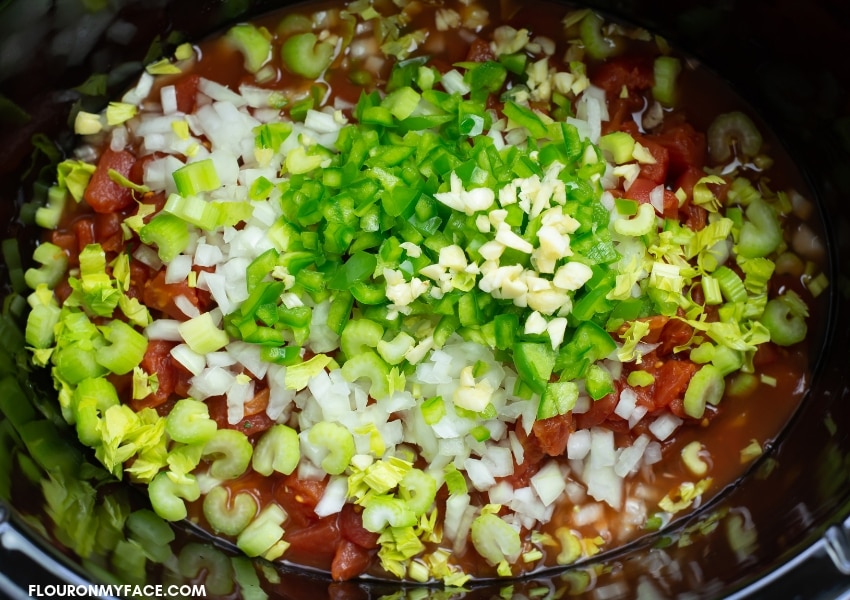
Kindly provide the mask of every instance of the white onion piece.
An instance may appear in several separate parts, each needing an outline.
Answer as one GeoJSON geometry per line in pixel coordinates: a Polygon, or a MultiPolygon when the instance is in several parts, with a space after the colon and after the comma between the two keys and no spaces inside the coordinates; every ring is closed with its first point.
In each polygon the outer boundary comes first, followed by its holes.
{"type": "Polygon", "coordinates": [[[245,403],[254,396],[254,380],[245,382],[236,379],[232,386],[227,391],[227,422],[232,425],[236,425],[240,421],[245,418],[245,403]]]}
{"type": "Polygon", "coordinates": [[[572,523],[577,527],[581,527],[592,524],[598,521],[604,517],[604,508],[602,504],[598,503],[589,503],[577,508],[572,514],[572,523]]]}
{"type": "Polygon", "coordinates": [[[206,366],[206,360],[204,356],[192,350],[187,344],[183,343],[176,346],[171,350],[171,356],[194,375],[198,375],[203,371],[206,366]]]}
{"type": "Polygon", "coordinates": [[[633,389],[626,387],[621,391],[618,403],[615,408],[614,413],[624,419],[629,420],[635,409],[637,401],[637,395],[633,389]]]}
{"type": "Polygon", "coordinates": [[[644,406],[637,406],[632,412],[628,419],[630,429],[634,427],[648,412],[648,408],[644,406]]]}
{"type": "Polygon", "coordinates": [[[191,396],[197,399],[204,399],[208,397],[224,395],[227,391],[235,382],[235,376],[231,373],[224,369],[219,367],[214,367],[206,369],[198,375],[190,379],[191,391],[191,396]]]}
{"type": "Polygon", "coordinates": [[[348,481],[347,477],[341,476],[335,476],[330,479],[321,498],[314,508],[315,514],[320,517],[328,516],[340,512],[344,505],[346,500],[348,489],[348,481]]]}
{"type": "Polygon", "coordinates": [[[654,420],[649,426],[650,431],[658,440],[663,441],[667,439],[684,421],[671,413],[665,413],[654,420]]]}
{"type": "Polygon", "coordinates": [[[591,447],[591,435],[590,430],[577,430],[570,435],[567,442],[567,455],[570,460],[581,460],[585,458],[589,452],[591,447]]]}
{"type": "Polygon", "coordinates": [[[495,504],[506,505],[513,499],[514,493],[513,487],[506,481],[501,481],[488,490],[488,495],[490,503],[495,504]]]}
{"type": "Polygon", "coordinates": [[[133,253],[134,258],[135,258],[147,266],[155,270],[159,270],[162,266],[162,262],[154,249],[144,244],[140,244],[133,253]]]}
{"type": "Polygon", "coordinates": [[[636,471],[650,441],[650,439],[646,434],[641,434],[632,445],[622,450],[619,455],[614,470],[618,476],[624,477],[636,471]]]}
{"type": "Polygon", "coordinates": [[[543,504],[547,507],[554,502],[566,489],[566,479],[560,467],[556,461],[550,461],[540,469],[530,480],[532,486],[543,504]]]}
{"type": "Polygon", "coordinates": [[[650,202],[655,209],[657,213],[664,215],[664,185],[658,185],[650,191],[649,198],[650,202]]]}
{"type": "Polygon", "coordinates": [[[247,105],[247,102],[242,96],[223,85],[205,78],[200,77],[198,87],[199,91],[216,101],[228,103],[236,107],[247,105]]]}
{"type": "Polygon", "coordinates": [[[178,112],[176,89],[174,85],[169,85],[167,86],[163,86],[160,91],[160,100],[163,113],[167,115],[178,112]]]}
{"type": "Polygon", "coordinates": [[[167,266],[164,278],[165,284],[170,284],[181,283],[187,279],[192,269],[192,257],[187,255],[178,255],[167,266]]]}
{"type": "Polygon", "coordinates": [[[466,532],[461,530],[461,524],[464,519],[464,515],[470,506],[470,498],[469,494],[454,494],[447,497],[443,522],[443,527],[444,533],[449,540],[453,540],[465,537],[466,532]]]}
{"type": "Polygon", "coordinates": [[[148,325],[145,329],[145,335],[150,340],[179,341],[183,340],[182,336],[179,331],[180,321],[173,319],[157,319],[148,325]]]}
{"type": "Polygon", "coordinates": [[[478,459],[469,458],[464,461],[463,465],[473,485],[478,491],[486,491],[495,484],[495,480],[489,468],[483,461],[478,459]]]}
{"type": "Polygon", "coordinates": [[[651,441],[648,445],[644,453],[644,465],[651,465],[661,461],[662,457],[662,449],[660,444],[655,441],[651,441]]]}

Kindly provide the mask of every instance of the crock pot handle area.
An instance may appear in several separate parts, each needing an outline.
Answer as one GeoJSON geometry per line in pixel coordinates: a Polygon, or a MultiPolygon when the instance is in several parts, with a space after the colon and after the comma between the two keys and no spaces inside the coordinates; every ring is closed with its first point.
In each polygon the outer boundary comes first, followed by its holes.
{"type": "Polygon", "coordinates": [[[64,591],[69,586],[89,586],[88,582],[71,569],[61,563],[56,556],[50,554],[14,524],[10,519],[10,513],[6,506],[0,503],[0,572],[0,598],[14,600],[22,600],[31,598],[48,597],[58,588],[51,588],[47,586],[60,586],[64,591]]]}
{"type": "Polygon", "coordinates": [[[804,598],[808,600],[850,600],[850,517],[842,524],[836,524],[827,529],[823,536],[805,550],[772,572],[737,593],[727,597],[726,600],[751,600],[759,598],[804,598]]]}

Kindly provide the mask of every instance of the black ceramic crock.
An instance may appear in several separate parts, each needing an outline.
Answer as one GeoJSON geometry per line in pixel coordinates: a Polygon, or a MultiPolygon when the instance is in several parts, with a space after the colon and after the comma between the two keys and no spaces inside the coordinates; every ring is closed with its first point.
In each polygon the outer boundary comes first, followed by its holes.
{"type": "MultiPolygon", "coordinates": [[[[456,597],[718,598],[781,598],[820,599],[850,597],[850,270],[850,60],[842,49],[850,35],[850,5],[840,0],[743,0],[705,1],[599,0],[587,3],[600,11],[659,33],[722,76],[770,125],[804,173],[825,219],[830,262],[830,315],[826,315],[829,335],[814,367],[812,389],[792,422],[748,475],[676,528],[640,542],[598,562],[505,585],[482,585],[456,597]]],[[[106,510],[106,497],[118,493],[138,511],[146,508],[133,491],[103,480],[70,434],[48,409],[46,416],[29,391],[42,387],[9,352],[0,349],[0,379],[11,377],[17,384],[0,386],[0,595],[17,598],[69,591],[62,585],[95,583],[188,584],[200,582],[207,571],[219,569],[219,582],[206,590],[224,595],[238,594],[237,579],[246,595],[292,598],[426,598],[433,592],[368,581],[335,584],[321,575],[234,562],[202,537],[181,527],[162,536],[132,523],[115,535],[126,545],[100,540],[90,548],[73,546],[54,523],[44,495],[49,486],[55,460],[70,461],[93,491],[88,510],[106,510]],[[145,560],[131,564],[141,553],[145,560]]],[[[4,238],[16,238],[25,249],[34,236],[15,217],[24,198],[32,194],[45,147],[67,148],[72,143],[66,118],[74,102],[95,103],[97,94],[118,93],[140,70],[142,65],[183,41],[201,38],[227,24],[282,5],[270,0],[0,0],[0,208],[4,238]],[[106,87],[95,92],[84,84],[93,73],[107,74],[106,87]]],[[[154,596],[157,588],[115,589],[113,594],[154,596]]],[[[16,332],[0,324],[0,346],[12,346],[16,332]]],[[[11,288],[5,268],[1,266],[5,296],[11,288]]]]}

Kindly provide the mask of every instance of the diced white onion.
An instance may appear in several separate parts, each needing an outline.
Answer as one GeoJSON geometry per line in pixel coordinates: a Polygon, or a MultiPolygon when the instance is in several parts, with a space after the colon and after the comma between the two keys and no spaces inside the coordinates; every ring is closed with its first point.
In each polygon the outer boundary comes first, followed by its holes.
{"type": "Polygon", "coordinates": [[[348,477],[336,476],[331,478],[321,498],[314,508],[315,514],[320,517],[328,516],[340,512],[344,505],[347,497],[348,487],[348,477]]]}
{"type": "Polygon", "coordinates": [[[171,354],[175,360],[187,369],[194,375],[199,375],[204,369],[206,365],[206,360],[204,356],[193,351],[186,343],[175,346],[171,351],[171,354]]]}
{"type": "Polygon", "coordinates": [[[618,476],[623,477],[635,472],[643,456],[651,439],[645,434],[641,434],[632,445],[626,448],[621,451],[614,468],[615,472],[618,476]]]}
{"type": "Polygon", "coordinates": [[[682,419],[670,413],[665,413],[654,420],[649,426],[650,431],[658,440],[663,441],[667,439],[683,422],[682,419]]]}
{"type": "Polygon", "coordinates": [[[176,89],[174,85],[170,85],[166,86],[163,86],[160,91],[160,100],[163,113],[167,115],[175,113],[178,111],[176,89]]]}
{"type": "Polygon", "coordinates": [[[178,341],[182,341],[182,336],[179,331],[180,321],[172,319],[157,319],[148,325],[145,329],[145,335],[150,340],[178,341]]]}
{"type": "Polygon", "coordinates": [[[637,401],[637,395],[633,389],[626,387],[621,391],[618,403],[614,411],[614,413],[624,419],[629,420],[636,407],[637,401]]]}
{"type": "Polygon", "coordinates": [[[570,460],[580,460],[585,458],[590,451],[591,443],[591,435],[590,430],[585,429],[573,432],[569,437],[567,443],[567,455],[570,460]]]}
{"type": "Polygon", "coordinates": [[[171,284],[180,283],[186,281],[192,268],[192,257],[187,255],[178,255],[169,263],[166,269],[164,278],[165,284],[171,284]]]}
{"type": "Polygon", "coordinates": [[[545,506],[549,506],[563,493],[566,488],[566,479],[559,465],[556,461],[550,461],[531,477],[531,484],[540,499],[545,506]]]}

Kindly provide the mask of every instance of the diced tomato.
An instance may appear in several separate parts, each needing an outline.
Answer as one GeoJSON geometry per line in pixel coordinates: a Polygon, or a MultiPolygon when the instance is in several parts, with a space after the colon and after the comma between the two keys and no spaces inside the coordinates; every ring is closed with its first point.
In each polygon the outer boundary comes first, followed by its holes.
{"type": "Polygon", "coordinates": [[[184,296],[196,307],[200,306],[196,289],[184,282],[165,284],[165,271],[161,270],[151,279],[145,282],[143,290],[143,301],[145,305],[154,310],[158,310],[175,319],[186,320],[186,315],[175,305],[175,297],[184,296]]]}
{"type": "Polygon", "coordinates": [[[369,566],[372,560],[372,553],[356,544],[343,538],[337,546],[331,566],[331,572],[332,578],[336,581],[344,581],[356,577],[364,572],[369,566]]]}
{"type": "Polygon", "coordinates": [[[669,166],[670,174],[673,178],[677,178],[690,166],[701,167],[705,162],[706,146],[705,135],[692,127],[689,123],[683,122],[676,123],[665,123],[660,133],[647,137],[666,148],[669,153],[669,166]]]}
{"type": "Polygon", "coordinates": [[[180,78],[180,79],[174,83],[178,111],[188,114],[194,112],[198,93],[198,88],[201,77],[197,74],[191,74],[180,78]]]}
{"type": "Polygon", "coordinates": [[[688,165],[685,169],[679,176],[674,185],[674,189],[681,189],[685,194],[688,201],[691,201],[693,197],[693,189],[695,185],[700,179],[706,175],[705,171],[700,167],[692,165],[688,165]]]}
{"type": "Polygon", "coordinates": [[[310,525],[287,534],[286,541],[290,543],[292,550],[309,553],[315,555],[333,555],[340,538],[340,533],[337,523],[336,514],[322,518],[310,525]]]}
{"type": "Polygon", "coordinates": [[[72,231],[62,229],[58,229],[51,232],[50,237],[51,242],[62,249],[68,257],[69,266],[74,267],[79,266],[79,249],[76,234],[72,231]]]}
{"type": "MultiPolygon", "coordinates": [[[[659,185],[663,185],[642,177],[637,177],[625,193],[625,197],[636,201],[641,204],[651,203],[651,192],[659,185]]],[[[676,217],[678,210],[678,200],[673,192],[664,188],[663,193],[663,205],[665,217],[676,217]]]]}
{"type": "Polygon", "coordinates": [[[492,61],[496,58],[489,44],[486,40],[477,37],[470,45],[466,59],[467,61],[480,62],[492,61]]]}
{"type": "Polygon", "coordinates": [[[625,56],[609,60],[599,66],[591,76],[591,80],[595,85],[604,89],[610,94],[618,96],[624,87],[628,88],[629,93],[638,92],[651,88],[654,82],[653,66],[650,58],[641,56],[625,56]]]}
{"type": "Polygon", "coordinates": [[[590,409],[584,413],[574,415],[576,430],[587,429],[600,424],[606,420],[613,412],[616,407],[619,397],[619,393],[615,391],[615,393],[608,394],[597,400],[591,402],[590,409]]]}
{"type": "Polygon", "coordinates": [[[665,184],[667,177],[670,158],[669,151],[662,145],[647,137],[637,139],[638,142],[648,150],[655,160],[655,163],[651,163],[641,164],[640,177],[651,181],[657,184],[665,184]]]}
{"type": "Polygon", "coordinates": [[[76,219],[73,223],[72,228],[76,236],[78,249],[80,252],[95,241],[95,234],[94,219],[90,216],[84,216],[76,219]]]}
{"type": "Polygon", "coordinates": [[[96,240],[107,254],[117,253],[121,250],[124,244],[123,233],[121,229],[122,217],[119,213],[96,213],[94,219],[94,233],[96,240]]]}
{"type": "Polygon", "coordinates": [[[59,304],[63,304],[64,302],[73,291],[70,285],[66,279],[58,283],[54,289],[54,293],[59,304]]]}
{"type": "MultiPolygon", "coordinates": [[[[274,423],[267,415],[265,411],[260,412],[243,418],[239,422],[231,424],[228,419],[228,410],[225,396],[216,396],[206,400],[210,416],[217,424],[220,429],[231,429],[240,431],[249,436],[265,431],[271,427],[274,423]]],[[[188,384],[188,379],[178,380],[176,385],[178,393],[182,393],[184,390],[183,380],[188,384]]]]}
{"type": "Polygon", "coordinates": [[[150,340],[140,366],[149,374],[157,376],[157,385],[156,390],[145,398],[134,401],[135,408],[154,407],[163,404],[170,396],[174,390],[176,379],[174,361],[171,355],[171,349],[177,344],[173,342],[161,340],[150,340]]]}
{"type": "Polygon", "coordinates": [[[265,411],[268,405],[270,394],[269,388],[265,388],[255,393],[253,397],[244,404],[244,412],[245,416],[252,416],[265,411]]]}
{"type": "Polygon", "coordinates": [[[672,359],[664,362],[656,376],[654,387],[654,399],[656,408],[662,408],[668,406],[673,400],[682,396],[697,369],[696,364],[688,360],[678,360],[672,359]]]}
{"type": "Polygon", "coordinates": [[[768,343],[759,344],[753,358],[753,362],[754,366],[760,368],[773,363],[779,358],[780,350],[773,342],[766,342],[768,343]]]}
{"type": "Polygon", "coordinates": [[[130,181],[140,185],[144,183],[144,170],[147,164],[148,164],[154,160],[167,156],[167,154],[160,152],[153,152],[155,153],[146,154],[138,157],[127,176],[130,181]]]}
{"type": "Polygon", "coordinates": [[[602,124],[603,129],[602,133],[605,134],[615,131],[626,131],[632,134],[633,136],[638,135],[638,130],[637,125],[631,117],[633,113],[641,109],[643,105],[643,100],[640,96],[631,94],[625,97],[613,97],[608,102],[609,119],[602,124]]]}
{"type": "Polygon", "coordinates": [[[673,353],[676,347],[684,345],[693,337],[694,331],[693,327],[681,319],[672,318],[665,324],[659,338],[660,346],[656,348],[656,352],[659,357],[664,357],[673,353]]]}
{"type": "Polygon", "coordinates": [[[683,224],[695,231],[701,231],[707,224],[707,219],[708,211],[702,207],[688,203],[680,209],[680,218],[683,224]]]}
{"type": "Polygon", "coordinates": [[[96,212],[102,213],[117,212],[129,207],[133,202],[133,192],[128,188],[121,186],[109,177],[109,171],[114,170],[127,178],[137,158],[130,152],[125,150],[117,152],[107,148],[100,157],[98,164],[85,191],[84,198],[87,204],[96,212]]]}
{"type": "Polygon", "coordinates": [[[532,432],[539,442],[541,450],[546,454],[550,456],[558,456],[564,453],[570,433],[574,430],[572,414],[568,413],[544,419],[540,419],[536,420],[532,427],[532,432]]]}
{"type": "Polygon", "coordinates": [[[293,523],[299,526],[304,527],[316,522],[318,518],[314,511],[316,505],[324,493],[328,479],[318,480],[298,479],[297,472],[288,476],[276,485],[274,491],[274,498],[286,511],[293,523]]]}
{"type": "Polygon", "coordinates": [[[342,536],[349,541],[365,549],[370,549],[378,547],[378,542],[379,534],[369,531],[363,526],[362,519],[362,514],[359,507],[347,502],[339,513],[338,522],[342,536]]]}

